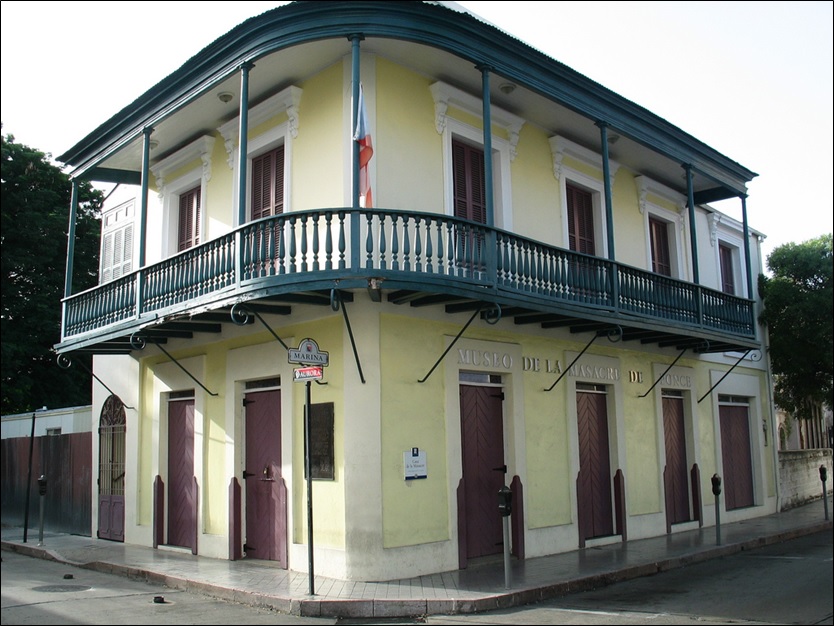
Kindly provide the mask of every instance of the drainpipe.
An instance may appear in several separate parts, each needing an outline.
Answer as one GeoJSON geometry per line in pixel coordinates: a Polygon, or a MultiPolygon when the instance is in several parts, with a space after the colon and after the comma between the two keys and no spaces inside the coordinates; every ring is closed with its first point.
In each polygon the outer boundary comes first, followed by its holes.
{"type": "Polygon", "coordinates": [[[73,180],[71,190],[71,202],[68,232],[68,237],[65,281],[64,298],[69,297],[72,293],[72,283],[73,269],[74,251],[75,233],[79,193],[77,180],[73,180]]]}
{"type": "MultiPolygon", "coordinates": [[[[696,285],[700,285],[696,230],[696,219],[694,198],[692,166],[687,163],[684,167],[686,173],[687,189],[687,199],[689,211],[690,234],[692,261],[693,281],[696,285]]],[[[700,318],[700,310],[699,312],[699,320],[700,318]]]]}
{"type": "Polygon", "coordinates": [[[747,272],[747,297],[752,300],[754,299],[752,276],[752,266],[749,242],[749,228],[747,216],[746,196],[742,194],[741,198],[742,208],[743,230],[745,260],[747,272]]]}
{"type": "Polygon", "coordinates": [[[609,260],[615,261],[615,248],[613,226],[613,205],[610,174],[607,128],[608,126],[606,122],[599,121],[595,124],[600,128],[603,166],[604,188],[604,192],[606,208],[607,234],[608,256],[609,260]]]}
{"type": "Polygon", "coordinates": [[[242,226],[246,221],[246,192],[248,145],[248,124],[249,102],[249,73],[254,64],[246,62],[241,65],[241,90],[239,124],[238,182],[238,226],[242,226]]]}
{"type": "Polygon", "coordinates": [[[351,219],[351,239],[350,243],[351,255],[351,267],[358,268],[360,257],[360,217],[359,213],[360,205],[360,180],[359,163],[360,147],[358,142],[353,139],[354,132],[358,124],[359,108],[360,76],[360,42],[365,38],[360,34],[353,34],[348,37],[351,43],[352,56],[351,81],[352,100],[351,129],[350,128],[352,163],[351,171],[352,179],[351,204],[352,208],[351,219]]]}

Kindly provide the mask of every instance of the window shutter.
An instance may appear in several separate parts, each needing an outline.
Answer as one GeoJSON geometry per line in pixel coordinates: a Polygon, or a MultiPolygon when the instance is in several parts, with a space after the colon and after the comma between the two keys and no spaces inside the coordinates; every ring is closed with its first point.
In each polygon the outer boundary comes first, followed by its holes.
{"type": "Polygon", "coordinates": [[[105,233],[104,237],[101,264],[101,271],[100,282],[104,283],[112,280],[113,256],[113,246],[114,232],[105,233]]]}
{"type": "Polygon", "coordinates": [[[454,206],[455,217],[486,224],[484,158],[483,151],[458,141],[453,141],[452,146],[453,168],[454,206]]]}
{"type": "Polygon", "coordinates": [[[667,276],[671,276],[671,260],[669,244],[668,227],[668,223],[652,217],[649,220],[650,240],[652,259],[652,270],[656,273],[667,276]]]}
{"type": "Polygon", "coordinates": [[[733,260],[733,252],[731,248],[723,244],[719,244],[719,256],[721,276],[722,286],[722,291],[729,294],[735,295],[736,291],[735,288],[733,260]]]}
{"type": "Polygon", "coordinates": [[[255,220],[272,215],[283,213],[284,207],[284,145],[254,159],[252,163],[252,204],[251,219],[255,220]]]}
{"type": "Polygon", "coordinates": [[[123,238],[124,232],[121,228],[113,233],[113,253],[112,278],[116,279],[122,276],[122,266],[121,264],[123,256],[123,238]]]}
{"type": "Polygon", "coordinates": [[[178,226],[178,250],[181,251],[190,248],[199,244],[199,231],[201,196],[201,188],[197,187],[180,195],[178,226]]]}
{"type": "Polygon", "coordinates": [[[571,250],[592,255],[596,253],[593,216],[593,206],[591,193],[570,185],[566,185],[569,238],[569,245],[571,250]]]}

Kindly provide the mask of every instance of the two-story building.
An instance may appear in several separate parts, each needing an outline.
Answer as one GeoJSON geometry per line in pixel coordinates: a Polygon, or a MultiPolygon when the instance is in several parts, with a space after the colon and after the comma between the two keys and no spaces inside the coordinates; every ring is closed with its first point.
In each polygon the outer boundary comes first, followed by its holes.
{"type": "Polygon", "coordinates": [[[286,568],[350,580],[382,580],[455,570],[504,550],[498,489],[511,487],[510,545],[516,558],[528,558],[707,526],[715,522],[712,476],[721,477],[720,520],[736,521],[776,512],[778,484],[773,411],[755,281],[762,265],[758,234],[747,225],[746,186],[756,174],[666,121],[449,2],[294,2],[251,18],[215,41],[60,157],[76,180],[120,183],[103,216],[101,282],[93,290],[72,293],[72,227],[59,359],[66,367],[76,352],[94,354],[93,416],[101,428],[93,449],[100,476],[93,504],[94,535],[225,559],[268,559],[286,568]],[[710,208],[709,202],[738,198],[742,222],[710,208]]]}

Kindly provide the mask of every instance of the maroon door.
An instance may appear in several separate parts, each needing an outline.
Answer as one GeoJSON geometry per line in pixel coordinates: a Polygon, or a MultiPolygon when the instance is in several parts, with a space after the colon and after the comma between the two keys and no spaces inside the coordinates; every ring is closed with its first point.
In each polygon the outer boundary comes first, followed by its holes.
{"type": "Polygon", "coordinates": [[[124,542],[125,503],[124,489],[125,479],[125,442],[126,420],[124,405],[118,397],[110,395],[105,402],[100,416],[99,437],[99,469],[98,486],[99,490],[98,507],[98,538],[124,542]]]}
{"type": "Polygon", "coordinates": [[[577,485],[577,492],[580,536],[583,540],[589,538],[613,535],[612,473],[610,467],[606,393],[577,391],[576,395],[577,407],[577,427],[579,442],[580,475],[577,485]]]}
{"type": "Polygon", "coordinates": [[[741,405],[719,405],[723,469],[722,489],[725,499],[725,505],[727,510],[753,506],[754,502],[753,495],[752,464],[750,448],[750,439],[748,407],[741,405]]]}
{"type": "Polygon", "coordinates": [[[686,441],[683,404],[683,398],[674,396],[663,396],[662,401],[666,457],[665,480],[667,516],[672,524],[690,521],[690,516],[688,489],[688,479],[686,453],[686,441]]]}
{"type": "Polygon", "coordinates": [[[270,390],[246,393],[245,401],[246,460],[245,464],[246,532],[244,547],[245,557],[250,558],[279,561],[282,567],[287,568],[287,494],[281,471],[281,390],[270,390]]]}
{"type": "Polygon", "coordinates": [[[466,555],[468,559],[499,553],[503,550],[503,530],[502,519],[498,507],[498,492],[504,486],[505,476],[502,403],[503,395],[500,388],[494,387],[460,385],[460,398],[463,468],[465,536],[458,539],[466,545],[466,555]]]}
{"type": "Polygon", "coordinates": [[[194,400],[192,399],[174,400],[169,401],[168,423],[168,545],[195,548],[196,538],[196,521],[195,517],[196,501],[194,474],[194,400]]]}

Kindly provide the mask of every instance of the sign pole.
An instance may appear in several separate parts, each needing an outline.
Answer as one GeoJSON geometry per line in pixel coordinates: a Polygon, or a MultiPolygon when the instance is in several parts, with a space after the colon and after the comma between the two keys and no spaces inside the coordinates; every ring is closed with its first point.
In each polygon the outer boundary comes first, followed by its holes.
{"type": "Polygon", "coordinates": [[[314,576],[313,535],[313,515],[311,447],[310,435],[311,429],[311,381],[307,379],[306,384],[305,434],[305,449],[306,457],[305,462],[307,482],[307,507],[308,529],[308,559],[309,581],[309,595],[315,595],[314,576]]]}
{"type": "Polygon", "coordinates": [[[311,427],[311,380],[320,380],[323,375],[323,368],[329,364],[329,353],[320,350],[317,343],[311,338],[305,338],[299,343],[299,347],[295,349],[288,349],[288,362],[301,364],[309,366],[294,369],[294,382],[306,382],[306,396],[304,434],[305,448],[305,467],[307,483],[308,555],[309,585],[309,595],[315,595],[314,578],[314,568],[313,515],[311,427]]]}

